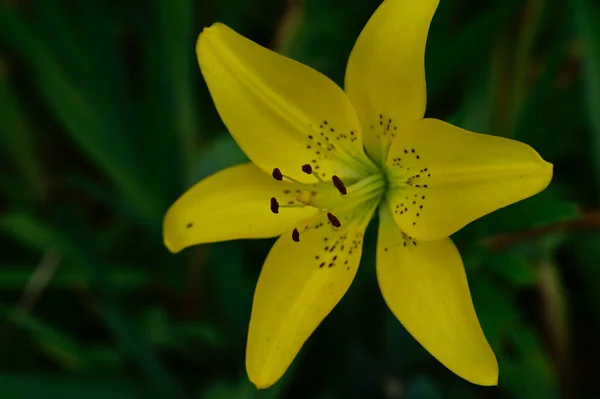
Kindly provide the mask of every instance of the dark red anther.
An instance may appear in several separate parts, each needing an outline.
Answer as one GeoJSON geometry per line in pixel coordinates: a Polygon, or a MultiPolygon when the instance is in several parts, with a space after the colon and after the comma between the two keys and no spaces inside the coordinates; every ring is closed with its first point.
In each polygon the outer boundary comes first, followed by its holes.
{"type": "Polygon", "coordinates": [[[307,174],[312,174],[313,170],[312,171],[312,166],[309,164],[305,164],[303,165],[302,166],[302,171],[307,174]]]}
{"type": "Polygon", "coordinates": [[[271,210],[274,214],[278,214],[279,212],[279,204],[275,197],[272,197],[270,201],[270,208],[271,210]]]}
{"type": "Polygon", "coordinates": [[[338,228],[341,226],[341,222],[339,220],[336,216],[329,212],[327,213],[327,217],[333,226],[338,228]]]}
{"type": "Polygon", "coordinates": [[[342,195],[346,195],[347,194],[347,190],[344,184],[340,178],[338,176],[334,175],[333,174],[332,179],[334,185],[342,195]]]}
{"type": "Polygon", "coordinates": [[[300,241],[300,235],[299,231],[295,228],[292,233],[292,237],[293,241],[298,242],[300,241]]]}
{"type": "Polygon", "coordinates": [[[274,168],[272,174],[273,178],[278,181],[282,181],[283,177],[283,176],[279,168],[274,168]]]}

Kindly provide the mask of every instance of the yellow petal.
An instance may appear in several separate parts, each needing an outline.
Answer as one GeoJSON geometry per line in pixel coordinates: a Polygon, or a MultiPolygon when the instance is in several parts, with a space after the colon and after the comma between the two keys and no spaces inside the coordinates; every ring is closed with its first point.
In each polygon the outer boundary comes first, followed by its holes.
{"type": "Polygon", "coordinates": [[[312,179],[301,172],[301,165],[311,163],[326,179],[333,174],[357,178],[357,173],[351,169],[346,170],[339,160],[360,171],[364,169],[372,170],[373,165],[364,154],[359,123],[355,112],[344,92],[332,81],[315,70],[258,45],[221,24],[214,24],[199,36],[196,49],[201,70],[221,118],[238,144],[253,162],[268,173],[277,167],[284,173],[303,181],[312,179]]]}
{"type": "Polygon", "coordinates": [[[248,337],[246,357],[246,365],[249,378],[259,388],[269,387],[279,379],[290,365],[304,343],[345,294],[355,276],[361,256],[364,231],[375,206],[365,212],[358,212],[362,220],[353,219],[349,222],[342,218],[342,226],[338,229],[333,228],[328,222],[326,217],[320,216],[308,224],[323,223],[321,227],[311,229],[300,235],[300,242],[293,242],[290,232],[279,238],[266,259],[255,292],[248,337]]]}
{"type": "Polygon", "coordinates": [[[312,216],[317,212],[313,207],[280,209],[279,214],[273,214],[270,209],[270,198],[277,197],[281,203],[294,200],[296,195],[294,184],[277,181],[252,164],[248,163],[232,167],[219,172],[199,182],[180,197],[169,209],[163,221],[163,233],[165,245],[171,252],[178,252],[189,246],[198,244],[244,238],[263,238],[276,236],[303,220],[312,216]]]}
{"type": "Polygon", "coordinates": [[[422,119],[425,111],[426,103],[426,88],[424,60],[427,36],[430,23],[440,0],[385,0],[373,15],[361,33],[350,56],[346,73],[346,90],[359,115],[363,131],[365,146],[369,155],[378,163],[383,164],[390,142],[396,130],[412,122],[422,119]]]}
{"type": "Polygon", "coordinates": [[[434,119],[424,119],[402,130],[392,144],[386,162],[390,181],[389,202],[396,221],[402,230],[411,236],[425,240],[435,240],[449,236],[472,221],[486,214],[531,196],[543,190],[552,179],[552,165],[544,161],[536,151],[524,143],[504,138],[473,133],[434,119]]]}
{"type": "Polygon", "coordinates": [[[495,356],[482,331],[474,309],[461,258],[455,246],[449,238],[428,242],[414,241],[403,234],[394,222],[388,211],[382,210],[380,222],[377,256],[377,274],[380,288],[387,304],[394,314],[414,338],[439,361],[459,376],[475,384],[482,385],[496,385],[498,378],[498,366],[495,356]]]}

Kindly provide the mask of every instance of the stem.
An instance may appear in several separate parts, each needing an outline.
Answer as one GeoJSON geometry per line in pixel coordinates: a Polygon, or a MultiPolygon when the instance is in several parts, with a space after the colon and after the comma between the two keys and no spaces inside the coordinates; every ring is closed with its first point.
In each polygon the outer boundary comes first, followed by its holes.
{"type": "Polygon", "coordinates": [[[563,231],[579,230],[596,229],[600,229],[600,210],[594,210],[583,213],[580,218],[573,220],[556,223],[534,228],[506,234],[501,234],[484,239],[483,241],[492,251],[500,251],[520,242],[529,240],[552,233],[563,231]]]}

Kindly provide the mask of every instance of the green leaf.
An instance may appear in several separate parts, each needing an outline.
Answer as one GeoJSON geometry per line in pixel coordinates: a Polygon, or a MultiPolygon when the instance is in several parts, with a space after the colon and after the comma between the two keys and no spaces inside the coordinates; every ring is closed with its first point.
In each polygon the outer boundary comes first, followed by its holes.
{"type": "Polygon", "coordinates": [[[36,319],[27,313],[19,309],[2,306],[0,309],[0,319],[20,329],[31,336],[31,337],[49,357],[64,367],[70,370],[80,370],[88,366],[88,362],[83,350],[79,345],[76,340],[36,319]]]}
{"type": "Polygon", "coordinates": [[[247,157],[239,147],[230,134],[224,133],[217,136],[203,151],[196,161],[194,178],[195,182],[199,181],[208,176],[226,168],[249,161],[247,157]]]}
{"type": "Polygon", "coordinates": [[[283,54],[312,67],[331,78],[341,86],[343,86],[346,65],[355,41],[371,13],[376,8],[374,2],[359,0],[349,0],[344,3],[344,17],[340,19],[340,5],[334,2],[317,0],[307,0],[303,8],[298,11],[301,15],[300,23],[288,42],[283,44],[283,54]]]}
{"type": "Polygon", "coordinates": [[[597,292],[600,292],[600,267],[598,267],[598,261],[600,258],[600,232],[591,231],[589,232],[579,232],[572,235],[571,240],[571,250],[573,253],[575,262],[567,264],[569,268],[573,267],[573,272],[577,274],[584,287],[578,293],[581,294],[579,311],[585,313],[594,320],[596,327],[600,329],[600,312],[597,311],[600,309],[600,297],[597,292]]]}
{"type": "Polygon", "coordinates": [[[16,240],[38,251],[43,252],[49,249],[55,249],[61,252],[65,252],[76,253],[76,248],[71,247],[60,232],[34,218],[28,214],[15,212],[2,215],[0,218],[0,229],[2,229],[16,240]]]}
{"type": "MultiPolygon", "coordinates": [[[[572,33],[568,24],[564,24],[550,37],[554,45],[548,50],[547,61],[541,64],[541,70],[539,78],[534,81],[529,93],[524,99],[516,124],[514,138],[527,143],[537,150],[544,158],[556,162],[560,162],[578,150],[578,143],[585,138],[579,132],[585,124],[583,112],[583,99],[581,95],[582,88],[579,81],[565,83],[562,79],[558,78],[565,66],[565,58],[569,56],[569,52],[572,41],[572,33]]],[[[563,12],[562,4],[557,4],[558,12],[563,12]]]]}
{"type": "Polygon", "coordinates": [[[444,21],[440,19],[440,27],[438,27],[438,15],[433,19],[427,47],[426,59],[427,85],[428,94],[433,100],[442,93],[445,88],[451,83],[458,73],[467,73],[472,72],[474,67],[481,64],[473,60],[483,60],[489,57],[490,49],[494,40],[500,29],[508,24],[522,5],[522,0],[506,0],[495,2],[486,10],[462,25],[460,30],[456,34],[446,31],[444,21]]]}
{"type": "Polygon", "coordinates": [[[144,392],[139,385],[130,381],[109,379],[92,379],[79,377],[75,378],[69,375],[46,375],[24,374],[0,374],[0,391],[5,398],[19,398],[28,399],[32,398],[89,399],[137,399],[148,398],[148,392],[144,392]]]}
{"type": "Polygon", "coordinates": [[[436,383],[433,379],[425,375],[417,375],[409,380],[406,387],[406,390],[402,397],[408,399],[439,399],[443,398],[442,392],[436,383]]]}
{"type": "Polygon", "coordinates": [[[99,296],[98,311],[123,351],[137,361],[138,365],[148,380],[159,393],[166,397],[172,397],[180,392],[180,387],[170,376],[147,343],[141,339],[128,317],[120,306],[114,291],[109,285],[106,270],[94,248],[88,231],[84,230],[78,223],[78,219],[74,218],[72,214],[65,215],[64,219],[70,221],[76,233],[71,231],[59,231],[25,214],[10,214],[0,218],[0,227],[6,230],[25,243],[39,249],[44,250],[51,248],[59,252],[65,258],[88,269],[94,285],[98,288],[99,296]]]}
{"type": "MultiPolygon", "coordinates": [[[[108,268],[107,272],[110,285],[120,292],[136,291],[150,287],[154,282],[148,272],[137,268],[120,265],[108,268]]],[[[94,285],[90,275],[82,265],[77,265],[67,260],[62,262],[59,268],[48,283],[48,289],[66,289],[79,288],[94,285]]],[[[22,289],[26,284],[36,269],[28,265],[24,266],[0,265],[0,289],[12,290],[15,289],[22,289]]]]}
{"type": "Polygon", "coordinates": [[[194,48],[196,34],[193,30],[194,3],[190,0],[179,0],[165,1],[157,0],[158,14],[160,19],[159,44],[166,76],[170,79],[168,86],[171,92],[173,114],[172,119],[174,125],[173,129],[179,143],[179,153],[183,167],[184,181],[185,186],[193,183],[193,166],[199,129],[198,119],[200,110],[194,92],[193,77],[198,76],[197,65],[194,48]]]}
{"type": "Polygon", "coordinates": [[[500,371],[499,386],[507,390],[515,397],[540,398],[555,398],[559,395],[557,380],[548,355],[545,350],[536,331],[528,324],[516,300],[517,295],[479,274],[477,279],[470,278],[470,284],[474,304],[483,330],[498,359],[500,371]]]}
{"type": "Polygon", "coordinates": [[[514,251],[505,251],[498,253],[489,253],[489,255],[485,261],[485,266],[488,270],[492,271],[504,279],[511,284],[518,287],[531,286],[535,284],[537,279],[534,266],[522,256],[514,251]]]}
{"type": "MultiPolygon", "coordinates": [[[[45,41],[18,13],[9,8],[0,8],[0,34],[8,38],[13,46],[27,62],[41,95],[49,108],[63,125],[72,138],[86,153],[115,183],[124,196],[134,204],[141,217],[159,218],[162,205],[156,195],[151,195],[141,155],[130,131],[112,102],[104,96],[107,94],[89,90],[83,91],[69,74],[55,54],[51,53],[45,41]]],[[[98,74],[93,78],[98,82],[98,74]]]]}
{"type": "Polygon", "coordinates": [[[591,150],[596,170],[596,182],[597,190],[600,190],[600,112],[597,111],[600,109],[600,5],[597,1],[591,0],[573,0],[571,3],[574,11],[574,15],[576,26],[579,32],[583,50],[583,67],[587,93],[587,112],[593,134],[592,137],[592,146],[591,150]]]}
{"type": "Polygon", "coordinates": [[[27,182],[30,190],[30,196],[38,199],[42,197],[46,189],[45,175],[41,161],[38,155],[33,128],[27,116],[27,112],[9,81],[9,76],[0,58],[0,115],[1,127],[0,142],[2,151],[6,152],[10,159],[16,166],[22,179],[27,182]]]}
{"type": "Polygon", "coordinates": [[[208,257],[208,264],[212,265],[210,271],[215,292],[216,305],[219,310],[219,314],[224,318],[226,324],[233,333],[236,342],[240,344],[244,341],[247,331],[251,308],[254,283],[244,269],[244,252],[239,242],[226,242],[212,245],[208,257]]]}

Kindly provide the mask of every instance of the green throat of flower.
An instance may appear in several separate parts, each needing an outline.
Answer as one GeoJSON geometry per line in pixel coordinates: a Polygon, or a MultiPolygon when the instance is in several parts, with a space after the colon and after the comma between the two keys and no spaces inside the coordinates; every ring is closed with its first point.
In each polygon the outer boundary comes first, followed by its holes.
{"type": "Polygon", "coordinates": [[[291,235],[294,241],[299,242],[301,235],[309,230],[322,228],[326,223],[336,229],[342,229],[353,223],[362,223],[365,218],[370,218],[374,210],[380,203],[384,197],[387,185],[384,173],[374,173],[363,178],[350,181],[344,181],[336,175],[332,176],[330,180],[324,180],[318,172],[314,170],[309,163],[301,166],[303,172],[314,177],[315,183],[304,183],[284,174],[277,168],[273,169],[272,176],[277,181],[287,180],[295,184],[296,188],[283,190],[280,196],[272,197],[270,201],[270,210],[275,214],[282,212],[287,208],[295,208],[312,207],[318,210],[323,217],[316,217],[313,223],[295,227],[291,235]]]}

